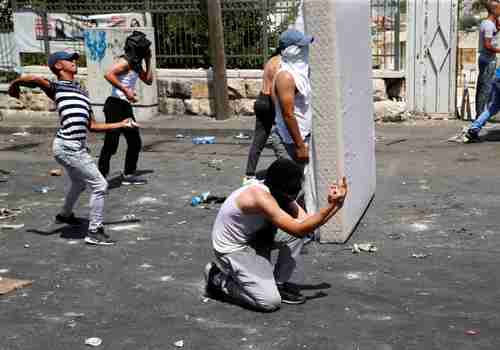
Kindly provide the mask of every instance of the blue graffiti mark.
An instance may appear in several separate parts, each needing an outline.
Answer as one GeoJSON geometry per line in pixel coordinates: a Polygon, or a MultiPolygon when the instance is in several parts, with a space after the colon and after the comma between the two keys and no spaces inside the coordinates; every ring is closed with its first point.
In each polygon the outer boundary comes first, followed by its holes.
{"type": "Polygon", "coordinates": [[[85,45],[88,49],[90,56],[89,55],[90,60],[95,61],[101,62],[105,55],[105,51],[107,46],[106,41],[106,32],[102,31],[93,32],[89,31],[84,31],[84,37],[85,45]]]}

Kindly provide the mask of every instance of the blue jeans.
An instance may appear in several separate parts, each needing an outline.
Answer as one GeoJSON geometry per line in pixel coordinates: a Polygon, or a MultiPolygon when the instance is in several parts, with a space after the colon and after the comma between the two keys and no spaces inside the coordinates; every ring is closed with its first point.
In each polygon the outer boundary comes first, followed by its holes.
{"type": "Polygon", "coordinates": [[[495,78],[492,87],[489,97],[488,103],[485,109],[476,119],[471,125],[470,130],[475,133],[478,133],[491,117],[497,114],[500,110],[500,78],[495,78]]]}
{"type": "Polygon", "coordinates": [[[486,58],[480,56],[478,62],[479,72],[477,80],[475,106],[476,104],[476,115],[483,113],[487,105],[495,76],[496,63],[495,59],[486,58]]]}
{"type": "Polygon", "coordinates": [[[56,137],[53,143],[53,151],[56,161],[63,167],[70,180],[70,185],[65,197],[63,208],[61,214],[65,216],[70,216],[73,212],[73,208],[80,195],[85,189],[87,184],[91,187],[92,191],[90,198],[89,230],[95,230],[103,223],[104,198],[108,186],[107,182],[103,176],[99,171],[93,159],[89,154],[85,143],[78,141],[67,141],[56,137]]]}

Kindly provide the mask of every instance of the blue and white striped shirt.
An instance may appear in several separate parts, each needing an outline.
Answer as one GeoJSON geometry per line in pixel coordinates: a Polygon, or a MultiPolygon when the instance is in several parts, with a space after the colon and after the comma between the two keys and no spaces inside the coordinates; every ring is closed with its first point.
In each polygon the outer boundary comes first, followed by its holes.
{"type": "Polygon", "coordinates": [[[70,81],[60,80],[51,82],[50,92],[53,96],[60,119],[60,126],[55,136],[65,140],[74,141],[85,141],[89,130],[92,111],[88,94],[77,81],[70,81]]]}

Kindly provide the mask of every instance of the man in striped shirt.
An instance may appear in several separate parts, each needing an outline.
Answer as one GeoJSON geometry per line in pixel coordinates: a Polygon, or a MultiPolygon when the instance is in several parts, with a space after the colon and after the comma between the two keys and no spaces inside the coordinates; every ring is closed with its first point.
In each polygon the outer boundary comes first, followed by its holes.
{"type": "Polygon", "coordinates": [[[60,125],[53,143],[53,150],[56,161],[63,166],[70,180],[70,184],[62,210],[56,217],[57,222],[72,225],[78,225],[82,222],[76,218],[73,212],[73,208],[80,195],[88,185],[92,190],[90,198],[89,229],[85,238],[85,242],[96,245],[111,245],[115,243],[104,231],[103,221],[104,198],[108,185],[88,152],[87,143],[87,137],[88,131],[103,131],[127,127],[138,127],[132,120],[126,119],[118,123],[97,123],[93,115],[88,94],[74,79],[77,72],[76,62],[80,56],[75,52],[61,51],[51,54],[48,61],[48,66],[57,77],[57,81],[50,81],[42,77],[31,75],[22,76],[11,83],[9,93],[11,97],[20,98],[20,86],[42,89],[48,97],[55,101],[60,125]]]}

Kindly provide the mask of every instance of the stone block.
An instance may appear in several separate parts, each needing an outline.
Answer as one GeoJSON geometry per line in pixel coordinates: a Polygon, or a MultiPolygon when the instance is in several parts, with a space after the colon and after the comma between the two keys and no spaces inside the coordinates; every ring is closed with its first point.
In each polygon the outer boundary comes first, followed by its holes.
{"type": "Polygon", "coordinates": [[[261,91],[262,87],[262,80],[252,79],[248,79],[245,81],[246,93],[246,97],[249,98],[257,98],[261,91]]]}
{"type": "Polygon", "coordinates": [[[215,115],[215,103],[213,99],[200,99],[199,102],[199,115],[211,116],[215,115]]]}
{"type": "Polygon", "coordinates": [[[174,80],[169,84],[170,86],[170,94],[167,96],[183,99],[187,99],[191,98],[192,89],[192,85],[191,81],[187,80],[174,80]]]}
{"type": "Polygon", "coordinates": [[[210,92],[211,84],[210,84],[205,80],[196,80],[192,82],[191,89],[191,96],[194,100],[194,98],[205,99],[210,97],[210,92]]]}
{"type": "Polygon", "coordinates": [[[245,83],[243,79],[228,79],[228,95],[230,99],[240,99],[246,97],[246,90],[245,83]]]}
{"type": "Polygon", "coordinates": [[[255,100],[251,99],[241,99],[240,102],[240,114],[244,116],[251,116],[255,115],[254,110],[254,106],[255,100]]]}
{"type": "Polygon", "coordinates": [[[185,112],[188,114],[195,115],[199,115],[200,113],[200,100],[198,99],[191,99],[189,100],[184,100],[185,112]]]}
{"type": "Polygon", "coordinates": [[[231,100],[229,101],[230,113],[234,115],[239,115],[241,110],[241,100],[231,100]]]}
{"type": "MultiPolygon", "coordinates": [[[[11,109],[20,110],[25,108],[25,104],[19,99],[13,98],[9,96],[6,94],[0,94],[0,108],[3,109],[11,109]]],[[[21,94],[21,98],[23,98],[22,96],[21,94]]]]}
{"type": "Polygon", "coordinates": [[[159,110],[161,113],[171,115],[184,115],[186,111],[186,108],[184,103],[183,100],[175,98],[169,98],[165,97],[165,98],[160,99],[159,110]]]}
{"type": "Polygon", "coordinates": [[[31,93],[26,96],[26,100],[25,105],[26,105],[28,109],[35,111],[54,111],[55,109],[55,105],[52,100],[49,99],[45,94],[41,93],[31,93]]]}
{"type": "Polygon", "coordinates": [[[380,101],[387,100],[386,85],[384,80],[382,79],[372,79],[373,91],[373,101],[380,101]]]}
{"type": "Polygon", "coordinates": [[[170,86],[170,81],[166,80],[158,80],[157,84],[158,86],[158,95],[160,98],[170,96],[169,94],[170,86]]]}
{"type": "Polygon", "coordinates": [[[407,119],[407,112],[406,103],[402,102],[399,102],[388,100],[384,101],[380,101],[374,102],[374,117],[375,121],[392,122],[399,122],[407,119]]]}

